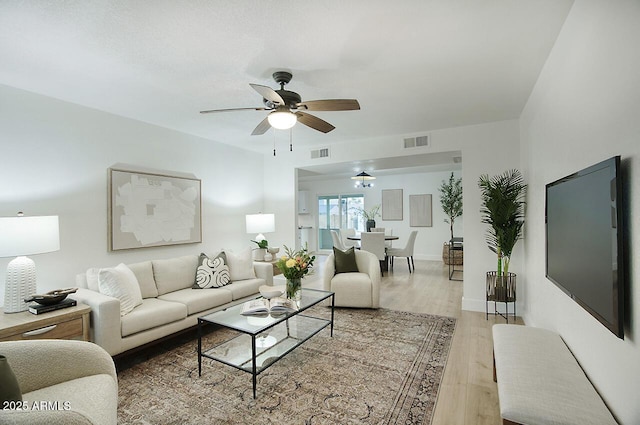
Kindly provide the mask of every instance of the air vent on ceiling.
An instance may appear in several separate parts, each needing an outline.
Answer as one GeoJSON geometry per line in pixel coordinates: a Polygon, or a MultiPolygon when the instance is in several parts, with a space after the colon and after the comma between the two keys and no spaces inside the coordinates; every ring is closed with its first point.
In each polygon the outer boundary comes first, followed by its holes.
{"type": "Polygon", "coordinates": [[[404,139],[404,148],[408,148],[421,147],[429,146],[429,137],[427,134],[426,136],[422,136],[407,138],[404,139]]]}
{"type": "Polygon", "coordinates": [[[321,158],[325,158],[329,157],[329,148],[319,148],[321,149],[311,151],[311,159],[321,158]]]}

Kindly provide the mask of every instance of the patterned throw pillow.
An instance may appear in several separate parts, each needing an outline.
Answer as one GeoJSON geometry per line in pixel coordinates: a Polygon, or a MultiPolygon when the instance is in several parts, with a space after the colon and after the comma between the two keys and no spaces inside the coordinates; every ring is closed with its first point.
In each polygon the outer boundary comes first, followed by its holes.
{"type": "Polygon", "coordinates": [[[206,254],[201,253],[199,259],[199,264],[196,270],[196,275],[194,284],[191,288],[198,289],[215,288],[224,286],[232,282],[231,281],[229,267],[227,263],[225,252],[221,252],[211,260],[206,254]]]}

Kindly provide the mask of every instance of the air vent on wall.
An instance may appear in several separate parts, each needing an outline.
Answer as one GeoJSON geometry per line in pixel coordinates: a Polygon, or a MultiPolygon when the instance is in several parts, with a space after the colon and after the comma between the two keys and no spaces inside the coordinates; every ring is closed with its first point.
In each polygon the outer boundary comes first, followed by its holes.
{"type": "Polygon", "coordinates": [[[311,151],[311,159],[321,158],[325,158],[329,157],[329,148],[322,148],[320,149],[311,151]]]}
{"type": "Polygon", "coordinates": [[[422,136],[407,138],[404,139],[404,148],[408,148],[421,147],[429,146],[429,137],[427,134],[426,136],[422,136]]]}

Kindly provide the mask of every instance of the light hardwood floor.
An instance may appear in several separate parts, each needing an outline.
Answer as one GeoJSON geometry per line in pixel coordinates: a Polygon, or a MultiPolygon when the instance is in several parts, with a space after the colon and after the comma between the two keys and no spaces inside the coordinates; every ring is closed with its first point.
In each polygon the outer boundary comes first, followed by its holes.
{"type": "MultiPolygon", "coordinates": [[[[415,261],[416,272],[409,274],[406,262],[403,258],[398,258],[393,271],[385,272],[381,285],[381,307],[399,310],[455,317],[457,321],[451,348],[437,402],[432,425],[501,425],[498,401],[497,388],[492,377],[492,345],[491,326],[495,323],[504,323],[503,317],[490,315],[487,321],[484,313],[466,311],[462,311],[461,306],[463,282],[448,280],[448,267],[442,261],[415,261]]],[[[315,267],[315,273],[304,280],[304,286],[320,288],[325,256],[318,256],[315,267]]],[[[457,273],[454,277],[462,277],[464,273],[457,273]]]]}

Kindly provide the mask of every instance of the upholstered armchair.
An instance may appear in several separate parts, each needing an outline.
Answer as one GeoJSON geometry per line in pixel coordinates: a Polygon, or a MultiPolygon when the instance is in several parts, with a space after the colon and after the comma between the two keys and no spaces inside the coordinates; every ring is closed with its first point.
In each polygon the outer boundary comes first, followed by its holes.
{"type": "Polygon", "coordinates": [[[369,252],[360,250],[354,250],[355,258],[358,272],[336,273],[334,253],[330,254],[325,262],[323,280],[323,289],[329,291],[335,292],[335,306],[344,307],[371,308],[379,308],[380,289],[381,273],[378,258],[373,254],[369,252]]]}
{"type": "Polygon", "coordinates": [[[118,385],[114,362],[107,352],[99,346],[89,342],[70,340],[31,340],[0,342],[0,354],[5,356],[11,369],[17,380],[22,394],[22,403],[14,405],[20,409],[0,411],[0,424],[39,424],[56,425],[95,424],[116,425],[117,419],[118,385]]]}

